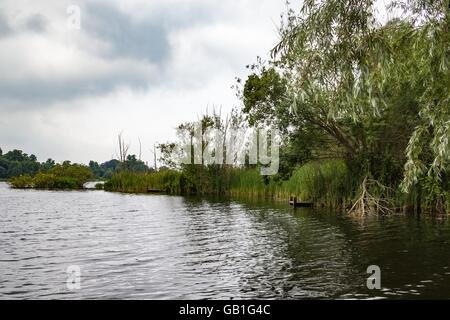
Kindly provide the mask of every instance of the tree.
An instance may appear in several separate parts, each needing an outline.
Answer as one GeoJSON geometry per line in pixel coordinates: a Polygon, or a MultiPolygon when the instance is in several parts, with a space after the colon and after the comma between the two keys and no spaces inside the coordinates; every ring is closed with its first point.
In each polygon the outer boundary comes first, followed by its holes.
{"type": "Polygon", "coordinates": [[[121,167],[122,171],[126,170],[126,162],[128,154],[129,147],[130,149],[130,144],[127,144],[125,143],[121,132],[118,136],[119,156],[119,160],[121,164],[121,167]]]}
{"type": "Polygon", "coordinates": [[[8,178],[14,176],[24,175],[25,174],[32,175],[36,173],[41,169],[39,164],[35,155],[28,156],[27,154],[20,150],[12,150],[3,155],[3,153],[0,157],[0,165],[2,168],[0,178],[8,178]]]}
{"type": "MultiPolygon", "coordinates": [[[[329,156],[344,158],[356,176],[362,180],[368,176],[396,188],[402,183],[403,191],[411,192],[415,185],[417,190],[432,182],[437,194],[444,195],[446,184],[450,149],[448,143],[450,123],[449,90],[450,85],[449,66],[450,49],[449,14],[449,0],[434,1],[420,0],[392,4],[392,8],[401,5],[409,19],[393,19],[384,24],[376,20],[374,1],[331,0],[327,1],[305,0],[298,13],[290,9],[284,17],[280,30],[281,41],[272,51],[273,61],[261,66],[260,60],[254,65],[242,91],[244,110],[251,125],[258,123],[277,125],[285,134],[284,150],[295,149],[294,153],[301,154],[300,148],[293,148],[299,141],[292,138],[294,133],[305,133],[303,139],[314,132],[313,140],[320,140],[320,144],[307,144],[310,154],[305,153],[299,161],[329,156]],[[431,179],[425,179],[426,172],[431,179]]],[[[281,164],[286,163],[289,152],[285,152],[281,164]]]]}
{"type": "Polygon", "coordinates": [[[273,51],[274,55],[281,55],[281,64],[292,70],[292,90],[303,107],[315,112],[309,116],[311,122],[315,122],[339,141],[351,155],[360,149],[364,151],[366,134],[356,136],[353,132],[383,114],[387,110],[386,89],[397,95],[404,93],[404,84],[409,83],[418,94],[415,101],[418,106],[421,120],[411,136],[407,152],[408,161],[405,166],[405,187],[411,186],[424,171],[437,177],[447,168],[450,148],[448,144],[449,128],[449,50],[450,46],[449,17],[449,0],[433,1],[417,0],[406,3],[394,3],[393,6],[401,6],[411,16],[408,21],[391,21],[381,28],[374,15],[374,1],[318,1],[310,0],[305,2],[298,17],[291,10],[281,30],[282,40],[273,51]],[[424,147],[428,143],[434,157],[431,162],[423,163],[420,158],[428,148],[424,147]],[[353,120],[346,128],[340,124],[353,120]]]}
{"type": "Polygon", "coordinates": [[[41,163],[41,170],[44,172],[46,172],[53,168],[55,165],[55,161],[52,159],[50,158],[46,160],[46,162],[41,163]]]}
{"type": "Polygon", "coordinates": [[[166,142],[168,143],[161,143],[157,145],[157,147],[160,151],[160,156],[158,160],[165,165],[164,166],[164,167],[172,169],[176,169],[178,165],[178,163],[175,158],[176,143],[170,142],[166,142]]]}
{"type": "Polygon", "coordinates": [[[405,166],[405,174],[402,186],[405,191],[409,190],[427,175],[440,183],[443,175],[448,174],[450,155],[450,147],[449,143],[450,129],[450,77],[450,0],[429,1],[425,0],[414,0],[408,2],[408,6],[398,1],[393,3],[393,7],[400,7],[409,14],[409,23],[414,26],[410,33],[405,34],[402,40],[415,48],[411,53],[409,64],[396,64],[393,71],[399,77],[406,79],[411,83],[420,83],[422,87],[421,94],[418,98],[420,120],[410,137],[408,147],[406,151],[407,159],[405,166]],[[408,68],[411,64],[414,70],[408,68]]]}
{"type": "Polygon", "coordinates": [[[28,160],[28,155],[21,150],[14,149],[14,150],[8,152],[4,155],[5,159],[9,160],[10,161],[23,161],[28,160]]]}
{"type": "Polygon", "coordinates": [[[136,157],[136,155],[128,155],[125,163],[126,167],[126,169],[132,172],[148,172],[149,170],[148,166],[141,160],[136,157]]]}
{"type": "Polygon", "coordinates": [[[0,178],[3,179],[7,177],[7,169],[0,165],[0,178]]]}

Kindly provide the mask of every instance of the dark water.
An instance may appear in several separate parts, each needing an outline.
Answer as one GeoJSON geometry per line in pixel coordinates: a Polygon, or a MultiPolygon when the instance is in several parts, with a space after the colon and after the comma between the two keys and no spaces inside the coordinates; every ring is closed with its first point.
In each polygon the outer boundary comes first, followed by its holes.
{"type": "Polygon", "coordinates": [[[206,200],[159,195],[123,195],[99,191],[57,192],[9,189],[6,184],[0,182],[0,299],[14,298],[107,298],[183,299],[274,298],[278,299],[303,298],[450,298],[450,222],[446,219],[414,218],[399,216],[358,221],[335,213],[311,211],[270,203],[206,200]],[[367,270],[368,265],[378,265],[381,270],[381,290],[369,290],[366,286],[367,270]],[[67,268],[74,265],[81,269],[80,289],[69,290],[66,284],[68,279],[67,268]]]}

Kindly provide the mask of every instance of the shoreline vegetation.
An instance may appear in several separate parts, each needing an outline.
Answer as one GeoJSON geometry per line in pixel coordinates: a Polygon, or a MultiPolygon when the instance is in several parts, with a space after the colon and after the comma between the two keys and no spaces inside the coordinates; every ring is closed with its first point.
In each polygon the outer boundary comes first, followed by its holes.
{"type": "Polygon", "coordinates": [[[401,191],[388,188],[371,179],[366,177],[360,186],[360,179],[352,174],[343,161],[329,160],[328,161],[309,163],[296,169],[288,180],[281,180],[275,181],[260,175],[259,170],[255,168],[222,168],[208,175],[207,171],[204,167],[198,166],[195,171],[196,175],[192,176],[186,171],[166,170],[146,173],[122,172],[117,173],[101,187],[104,191],[139,194],[153,193],[157,190],[172,195],[182,195],[187,196],[194,195],[228,197],[234,199],[260,199],[287,202],[292,195],[301,201],[313,202],[315,207],[323,207],[357,215],[401,213],[409,214],[414,213],[450,213],[450,205],[448,193],[444,195],[439,204],[420,197],[416,193],[406,194],[401,191]]]}
{"type": "Polygon", "coordinates": [[[416,0],[401,4],[393,3],[389,8],[393,17],[384,21],[378,20],[374,1],[345,1],[305,1],[299,10],[289,9],[283,14],[279,28],[280,42],[272,49],[269,61],[257,58],[256,62],[247,66],[249,73],[246,79],[236,79],[235,89],[242,106],[224,118],[214,110],[212,114],[205,113],[197,122],[181,123],[177,129],[178,141],[171,141],[159,145],[161,163],[173,171],[143,174],[127,172],[116,173],[105,185],[105,190],[125,192],[145,192],[149,189],[163,189],[169,193],[184,194],[236,195],[282,199],[294,196],[303,201],[312,201],[317,205],[344,209],[348,213],[358,216],[404,212],[450,213],[450,179],[449,175],[450,145],[450,75],[450,13],[448,0],[432,2],[416,0]],[[202,157],[200,165],[177,165],[175,147],[189,141],[202,151],[211,139],[206,132],[213,129],[223,134],[236,129],[247,128],[276,130],[281,136],[279,171],[275,175],[264,177],[257,174],[258,166],[244,165],[206,165],[202,157]],[[201,142],[195,134],[199,127],[201,132],[201,142]],[[394,14],[400,9],[404,12],[401,16],[394,14]]]}
{"type": "MultiPolygon", "coordinates": [[[[248,72],[246,79],[237,79],[234,88],[241,104],[224,117],[214,110],[199,117],[199,121],[182,123],[177,128],[177,141],[161,142],[155,149],[155,168],[150,168],[137,156],[127,154],[130,147],[119,134],[119,157],[102,164],[92,161],[87,166],[66,164],[58,165],[50,159],[40,165],[34,156],[15,149],[3,155],[0,148],[0,178],[8,178],[12,187],[59,188],[81,188],[91,177],[107,179],[103,190],[115,192],[146,193],[159,190],[171,194],[258,197],[285,200],[294,195],[301,201],[312,201],[317,206],[337,208],[356,216],[401,212],[450,214],[450,105],[450,13],[448,0],[435,1],[415,0],[402,4],[403,15],[383,21],[377,20],[374,0],[304,1],[300,10],[289,9],[282,16],[279,29],[280,41],[272,50],[268,61],[257,58],[256,62],[247,66],[248,72]],[[248,157],[243,164],[209,164],[202,158],[199,165],[178,163],[179,155],[176,147],[189,141],[203,152],[210,141],[209,130],[216,130],[224,135],[236,129],[274,130],[280,133],[279,170],[272,176],[261,176],[259,165],[249,164],[248,157]],[[160,151],[159,163],[163,166],[157,169],[156,148],[160,151]],[[201,132],[201,141],[196,134],[199,127],[201,132]]],[[[390,9],[399,10],[394,3],[390,9]]]]}
{"type": "Polygon", "coordinates": [[[79,190],[84,188],[84,184],[89,181],[94,177],[90,168],[86,166],[78,164],[72,164],[67,161],[61,164],[57,164],[46,172],[40,172],[34,175],[23,175],[12,177],[8,180],[9,184],[14,188],[21,189],[27,189],[32,188],[36,189],[59,190],[79,190]]]}
{"type": "Polygon", "coordinates": [[[154,190],[161,190],[168,194],[183,195],[197,195],[222,196],[287,200],[292,195],[304,200],[310,200],[322,206],[335,207],[344,207],[350,205],[353,194],[352,182],[348,180],[347,169],[343,161],[335,160],[318,163],[313,163],[297,168],[289,180],[282,180],[276,181],[261,175],[258,168],[241,168],[216,166],[206,167],[199,165],[193,165],[183,171],[163,170],[157,172],[145,173],[121,172],[116,174],[104,184],[104,190],[108,191],[130,193],[150,193],[154,190]]]}

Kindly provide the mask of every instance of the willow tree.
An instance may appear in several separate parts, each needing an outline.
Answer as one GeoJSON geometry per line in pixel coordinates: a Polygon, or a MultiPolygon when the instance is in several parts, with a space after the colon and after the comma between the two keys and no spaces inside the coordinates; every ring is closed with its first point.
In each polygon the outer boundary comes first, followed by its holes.
{"type": "Polygon", "coordinates": [[[298,15],[293,11],[289,11],[280,31],[282,40],[273,50],[273,55],[280,57],[278,65],[282,67],[290,84],[289,90],[295,105],[294,111],[308,122],[315,124],[331,135],[345,149],[348,156],[353,158],[364,145],[363,137],[356,133],[358,126],[366,118],[379,114],[381,86],[380,73],[375,70],[385,59],[386,44],[384,37],[380,36],[373,13],[373,1],[310,1],[305,1],[298,15]]]}
{"type": "MultiPolygon", "coordinates": [[[[390,9],[403,10],[407,19],[396,18],[383,24],[377,20],[375,0],[331,0],[325,1],[305,0],[299,13],[289,10],[280,29],[281,41],[272,51],[274,59],[288,81],[287,94],[291,96],[297,115],[307,122],[314,124],[330,135],[344,149],[347,159],[355,159],[364,164],[369,153],[375,154],[381,150],[373,140],[374,124],[381,125],[384,129],[378,133],[378,138],[389,132],[385,123],[399,117],[398,127],[408,122],[403,133],[407,140],[402,150],[404,163],[403,190],[408,191],[427,174],[436,182],[447,172],[449,156],[449,90],[450,86],[449,61],[449,0],[433,1],[419,0],[391,4],[390,9]],[[413,116],[410,123],[404,113],[410,112],[413,116]]],[[[395,156],[398,150],[388,147],[385,157],[395,156]]],[[[385,136],[382,142],[396,145],[396,139],[385,136]]],[[[376,166],[378,161],[375,157],[364,169],[370,173],[370,166],[376,166]]]]}
{"type": "Polygon", "coordinates": [[[400,40],[414,48],[408,61],[404,63],[395,65],[393,73],[413,84],[419,83],[423,89],[418,101],[420,108],[419,114],[421,120],[411,136],[407,150],[407,161],[405,165],[405,176],[402,186],[405,191],[409,190],[425,174],[437,181],[441,181],[442,175],[446,174],[449,166],[450,152],[449,138],[450,134],[450,0],[414,0],[405,4],[401,2],[394,2],[393,7],[402,9],[408,16],[408,20],[414,27],[406,32],[400,40]],[[432,156],[427,155],[428,151],[432,156]]]}

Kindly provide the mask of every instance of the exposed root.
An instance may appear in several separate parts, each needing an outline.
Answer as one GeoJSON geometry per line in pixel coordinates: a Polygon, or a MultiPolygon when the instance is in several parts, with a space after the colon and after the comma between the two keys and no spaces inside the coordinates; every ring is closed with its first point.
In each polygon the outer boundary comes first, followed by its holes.
{"type": "Polygon", "coordinates": [[[389,190],[389,188],[383,185],[376,180],[370,179],[366,176],[363,181],[361,185],[361,192],[359,197],[348,212],[350,214],[359,216],[363,216],[377,214],[390,214],[394,212],[391,208],[394,208],[387,197],[380,196],[380,197],[373,196],[369,191],[370,188],[377,188],[381,195],[385,195],[389,190]]]}

